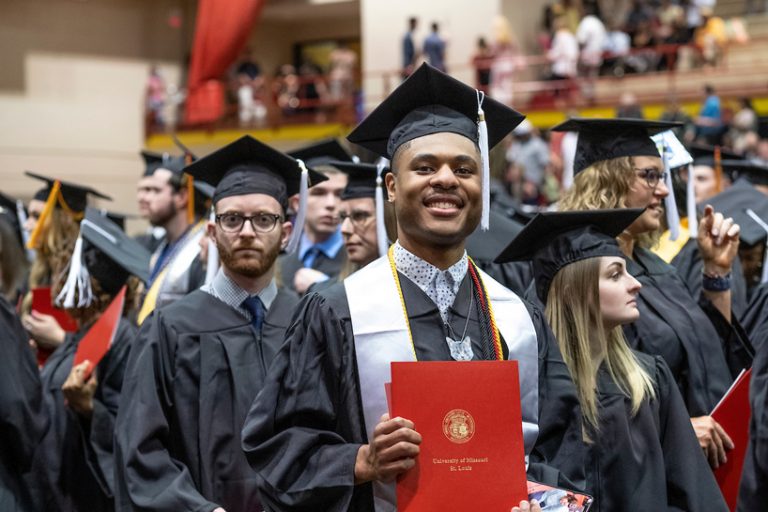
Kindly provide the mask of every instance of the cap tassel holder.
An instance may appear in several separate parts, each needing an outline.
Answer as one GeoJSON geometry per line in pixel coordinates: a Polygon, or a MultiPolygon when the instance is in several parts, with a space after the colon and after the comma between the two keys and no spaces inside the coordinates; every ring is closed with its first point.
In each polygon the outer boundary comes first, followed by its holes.
{"type": "Polygon", "coordinates": [[[26,258],[29,263],[33,262],[35,258],[35,251],[27,246],[29,245],[30,233],[24,227],[27,220],[27,216],[22,200],[16,200],[16,211],[19,222],[19,229],[21,234],[25,249],[26,258]]]}
{"type": "Polygon", "coordinates": [[[676,241],[680,234],[680,218],[675,198],[673,186],[670,166],[671,150],[665,142],[663,147],[665,178],[665,186],[669,189],[669,194],[664,198],[665,203],[666,215],[668,227],[671,241],[676,241]]]}
{"type": "Polygon", "coordinates": [[[688,227],[690,237],[695,239],[698,235],[698,229],[697,212],[695,195],[694,184],[693,166],[689,163],[688,168],[688,180],[686,186],[687,211],[688,227]]]}
{"type": "MultiPolygon", "coordinates": [[[[208,237],[208,251],[206,271],[205,284],[211,283],[218,271],[219,263],[219,253],[215,242],[212,237],[208,237]]],[[[215,222],[215,212],[212,207],[209,219],[211,222],[215,222]]]]}
{"type": "Polygon", "coordinates": [[[301,170],[299,197],[299,202],[293,227],[293,232],[285,250],[286,254],[292,254],[298,247],[303,231],[306,214],[306,208],[308,196],[309,180],[309,172],[306,166],[302,160],[296,159],[301,170]]]}
{"type": "Polygon", "coordinates": [[[37,249],[39,244],[39,240],[44,230],[50,219],[51,215],[59,196],[61,186],[60,182],[57,180],[54,182],[48,197],[34,229],[30,235],[27,244],[27,249],[37,249]]]}
{"type": "Polygon", "coordinates": [[[375,195],[376,224],[377,234],[377,240],[379,256],[386,255],[390,244],[387,235],[384,214],[384,184],[382,175],[389,162],[384,158],[380,158],[377,163],[377,171],[375,195]]]}
{"type": "Polygon", "coordinates": [[[486,232],[489,228],[490,206],[490,166],[488,142],[488,133],[486,120],[482,105],[485,95],[482,91],[476,91],[477,95],[478,111],[478,143],[481,155],[482,175],[482,206],[481,229],[486,232]]]}
{"type": "MultiPolygon", "coordinates": [[[[768,240],[764,249],[764,256],[761,279],[761,283],[765,283],[768,282],[768,240]]],[[[752,219],[766,231],[766,235],[768,236],[768,224],[764,221],[751,209],[747,209],[746,212],[752,219]]]]}

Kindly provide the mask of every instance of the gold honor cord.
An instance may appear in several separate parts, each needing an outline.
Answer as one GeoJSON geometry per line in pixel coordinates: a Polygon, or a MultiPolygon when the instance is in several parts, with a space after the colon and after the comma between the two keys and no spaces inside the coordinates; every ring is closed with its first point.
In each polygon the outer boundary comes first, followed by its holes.
{"type": "MultiPolygon", "coordinates": [[[[488,313],[493,334],[494,349],[497,360],[503,360],[500,337],[488,295],[483,282],[474,269],[474,262],[469,258],[471,278],[473,279],[481,295],[481,306],[488,313]]],[[[407,327],[410,344],[415,360],[418,360],[414,343],[405,301],[394,259],[394,244],[388,249],[388,259],[401,304],[405,321],[407,327]]]]}

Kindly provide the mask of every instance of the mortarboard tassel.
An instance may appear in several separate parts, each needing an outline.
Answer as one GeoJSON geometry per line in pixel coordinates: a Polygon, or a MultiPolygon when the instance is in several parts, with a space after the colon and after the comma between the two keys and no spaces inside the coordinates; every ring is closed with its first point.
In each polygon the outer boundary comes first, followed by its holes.
{"type": "Polygon", "coordinates": [[[671,149],[664,141],[663,146],[663,159],[665,175],[665,186],[669,189],[669,194],[664,198],[665,203],[666,217],[671,241],[677,240],[680,234],[680,219],[675,198],[672,180],[670,164],[671,153],[671,149]]]}
{"type": "Polygon", "coordinates": [[[296,159],[301,170],[301,177],[299,195],[299,202],[293,227],[293,232],[285,250],[286,254],[291,254],[297,249],[302,236],[306,213],[306,207],[308,195],[309,181],[309,172],[305,164],[301,159],[296,159]]]}
{"type": "MultiPolygon", "coordinates": [[[[218,270],[219,264],[219,253],[215,242],[212,237],[208,237],[208,251],[206,271],[205,284],[208,284],[212,282],[218,270]]],[[[209,219],[211,222],[215,222],[215,212],[212,206],[209,219]]]]}
{"type": "Polygon", "coordinates": [[[37,249],[39,244],[39,239],[42,235],[45,228],[49,222],[54,208],[59,196],[61,184],[57,179],[52,186],[45,204],[34,229],[30,235],[27,244],[27,249],[37,249]]]}
{"type": "Polygon", "coordinates": [[[693,164],[688,164],[688,180],[686,186],[687,211],[688,227],[690,237],[695,239],[698,235],[698,224],[696,203],[694,185],[694,177],[693,164]]]}
{"type": "MultiPolygon", "coordinates": [[[[764,249],[764,259],[763,263],[761,279],[761,283],[765,283],[768,282],[768,240],[764,249]]],[[[764,221],[751,209],[747,209],[746,212],[752,219],[766,231],[766,235],[768,236],[768,224],[764,221]]]]}
{"type": "Polygon", "coordinates": [[[390,244],[387,235],[384,214],[384,194],[383,190],[384,186],[382,175],[389,162],[384,158],[380,158],[377,163],[377,171],[375,195],[376,226],[377,232],[377,239],[379,256],[386,255],[390,244]]]}
{"type": "Polygon", "coordinates": [[[29,263],[33,262],[35,258],[35,251],[28,247],[30,237],[30,233],[24,228],[27,220],[27,215],[23,203],[20,199],[17,199],[16,204],[16,211],[19,223],[19,230],[21,234],[25,250],[26,258],[29,263]]]}
{"type": "Polygon", "coordinates": [[[89,306],[93,299],[93,296],[90,281],[90,276],[87,267],[82,261],[82,246],[83,244],[82,235],[78,235],[70,262],[70,267],[66,281],[61,291],[55,301],[56,305],[68,309],[89,306]],[[76,291],[78,293],[78,301],[76,306],[74,300],[76,291]]]}
{"type": "Polygon", "coordinates": [[[482,91],[476,91],[477,95],[478,111],[478,143],[481,155],[482,175],[482,206],[481,229],[486,232],[489,228],[490,202],[490,169],[487,125],[482,105],[485,95],[482,91]]]}
{"type": "Polygon", "coordinates": [[[187,209],[187,220],[189,224],[195,224],[195,196],[194,179],[190,174],[185,174],[187,179],[188,202],[187,209]]]}

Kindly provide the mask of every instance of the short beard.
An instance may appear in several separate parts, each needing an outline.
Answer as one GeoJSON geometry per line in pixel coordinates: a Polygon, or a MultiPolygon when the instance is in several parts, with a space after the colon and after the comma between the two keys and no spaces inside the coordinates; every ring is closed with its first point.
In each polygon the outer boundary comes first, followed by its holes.
{"type": "Polygon", "coordinates": [[[173,202],[171,201],[167,208],[153,214],[151,211],[148,215],[150,224],[154,226],[163,227],[166,225],[174,218],[178,211],[173,202]]]}
{"type": "Polygon", "coordinates": [[[216,244],[222,265],[232,272],[248,278],[257,278],[262,276],[270,270],[275,262],[280,252],[280,244],[274,244],[274,246],[267,247],[260,257],[246,260],[238,259],[234,250],[223,247],[217,240],[216,244]]]}

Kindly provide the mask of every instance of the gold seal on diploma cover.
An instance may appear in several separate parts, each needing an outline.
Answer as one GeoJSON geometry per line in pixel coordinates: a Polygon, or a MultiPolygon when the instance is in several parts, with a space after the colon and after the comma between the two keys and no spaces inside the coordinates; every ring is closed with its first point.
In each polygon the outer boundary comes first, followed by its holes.
{"type": "Polygon", "coordinates": [[[460,409],[455,409],[448,412],[445,416],[443,422],[443,432],[447,439],[454,443],[461,444],[468,442],[473,437],[475,430],[475,423],[473,418],[467,411],[460,409]]]}

